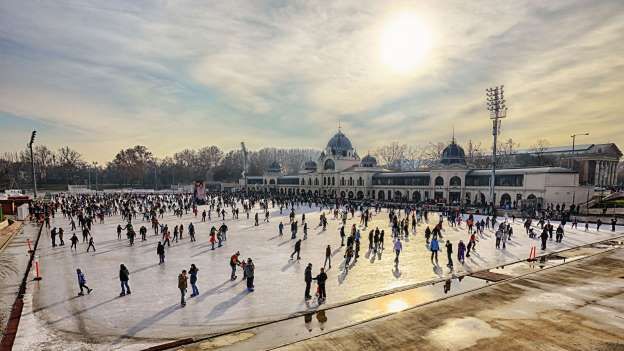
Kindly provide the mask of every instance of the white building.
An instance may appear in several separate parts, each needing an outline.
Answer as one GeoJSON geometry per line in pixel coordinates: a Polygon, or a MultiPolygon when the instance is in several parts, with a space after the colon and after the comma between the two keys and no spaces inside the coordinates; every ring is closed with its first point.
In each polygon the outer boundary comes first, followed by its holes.
{"type": "MultiPolygon", "coordinates": [[[[437,203],[482,205],[489,203],[489,186],[491,170],[469,168],[466,163],[464,150],[453,140],[443,151],[442,158],[437,166],[426,170],[398,172],[393,172],[378,166],[375,158],[369,155],[360,159],[351,142],[342,132],[338,131],[330,140],[318,160],[305,162],[303,172],[295,175],[283,175],[279,164],[274,162],[264,176],[249,176],[247,181],[249,189],[287,194],[334,197],[349,199],[401,202],[419,202],[432,200],[437,203]]],[[[579,185],[579,173],[570,169],[559,167],[525,168],[500,169],[496,171],[496,192],[495,197],[497,206],[533,206],[537,204],[560,203],[570,204],[584,202],[589,193],[589,189],[579,185]]]]}

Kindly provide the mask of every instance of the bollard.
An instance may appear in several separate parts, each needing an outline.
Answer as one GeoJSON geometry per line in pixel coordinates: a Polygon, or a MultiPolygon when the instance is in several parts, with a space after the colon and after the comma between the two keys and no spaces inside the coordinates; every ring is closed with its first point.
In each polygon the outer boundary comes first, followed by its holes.
{"type": "Polygon", "coordinates": [[[40,274],[40,268],[38,258],[35,262],[35,276],[34,280],[37,281],[41,280],[42,278],[40,274]]]}
{"type": "Polygon", "coordinates": [[[33,253],[31,242],[31,239],[27,239],[28,249],[28,253],[33,253]]]}
{"type": "Polygon", "coordinates": [[[531,247],[529,256],[530,257],[526,260],[530,262],[536,260],[536,249],[535,245],[531,245],[531,247]]]}

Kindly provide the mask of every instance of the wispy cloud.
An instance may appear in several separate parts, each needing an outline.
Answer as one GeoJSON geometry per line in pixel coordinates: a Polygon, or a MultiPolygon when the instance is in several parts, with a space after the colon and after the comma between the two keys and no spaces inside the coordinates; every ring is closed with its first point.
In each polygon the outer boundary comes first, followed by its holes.
{"type": "MultiPolygon", "coordinates": [[[[502,131],[526,147],[539,138],[549,138],[553,144],[568,142],[570,131],[589,131],[591,141],[624,143],[624,106],[620,103],[624,97],[624,3],[617,1],[518,1],[502,3],[444,1],[425,4],[409,1],[389,2],[352,0],[336,2],[317,1],[139,2],[107,1],[2,1],[0,9],[0,112],[9,120],[23,119],[56,126],[46,141],[46,133],[40,133],[43,141],[53,145],[69,144],[83,151],[87,157],[103,161],[111,158],[119,148],[142,142],[159,154],[169,154],[182,148],[217,143],[229,149],[245,139],[251,146],[291,146],[322,147],[340,121],[358,149],[363,150],[394,140],[415,144],[448,139],[453,125],[460,140],[489,140],[489,121],[483,104],[485,87],[505,83],[510,111],[502,131]],[[380,34],[389,19],[405,10],[415,14],[431,34],[431,47],[416,70],[398,75],[380,61],[380,34]]],[[[10,132],[27,133],[27,122],[7,126],[10,132]]],[[[1,139],[2,149],[16,149],[12,139],[1,139]]]]}

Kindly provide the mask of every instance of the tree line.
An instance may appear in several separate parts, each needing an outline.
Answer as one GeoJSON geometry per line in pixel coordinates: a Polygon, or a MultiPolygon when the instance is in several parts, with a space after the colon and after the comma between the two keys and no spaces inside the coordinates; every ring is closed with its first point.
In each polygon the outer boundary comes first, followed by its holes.
{"type": "MultiPolygon", "coordinates": [[[[97,181],[100,189],[111,187],[142,187],[162,189],[178,184],[188,184],[196,180],[209,180],[227,182],[234,182],[241,178],[243,170],[243,152],[239,150],[224,151],[216,145],[208,146],[198,149],[185,149],[163,158],[157,158],[146,146],[138,145],[119,151],[112,160],[103,165],[85,160],[79,152],[67,146],[54,150],[44,145],[36,145],[33,150],[34,167],[38,186],[44,189],[66,189],[68,185],[91,185],[94,189],[97,181]]],[[[318,159],[321,151],[310,149],[292,149],[265,148],[248,152],[248,175],[262,175],[273,161],[280,162],[285,173],[296,173],[305,161],[318,159]]],[[[16,152],[6,152],[0,155],[0,189],[26,189],[32,186],[31,158],[29,149],[16,152]]]]}

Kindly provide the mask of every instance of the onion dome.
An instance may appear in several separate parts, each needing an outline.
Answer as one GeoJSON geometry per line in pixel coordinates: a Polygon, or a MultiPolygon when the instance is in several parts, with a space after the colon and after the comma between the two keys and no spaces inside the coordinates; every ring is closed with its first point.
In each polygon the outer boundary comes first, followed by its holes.
{"type": "Polygon", "coordinates": [[[327,144],[327,149],[329,149],[332,154],[346,154],[346,152],[353,150],[351,142],[341,131],[338,131],[329,141],[327,144]]]}
{"type": "Polygon", "coordinates": [[[454,164],[465,165],[466,163],[465,157],[465,153],[462,147],[456,144],[454,138],[451,143],[444,149],[442,153],[442,157],[440,163],[446,165],[450,165],[454,164]]]}
{"type": "Polygon", "coordinates": [[[366,155],[361,161],[360,166],[363,167],[376,167],[377,165],[377,163],[376,158],[370,155],[366,155]]]}
{"type": "Polygon", "coordinates": [[[316,162],[312,161],[313,160],[309,160],[304,163],[304,170],[309,171],[316,171],[317,167],[317,166],[316,162]]]}
{"type": "Polygon", "coordinates": [[[280,173],[282,169],[280,163],[276,161],[275,161],[271,163],[268,169],[268,172],[276,173],[280,173]]]}

